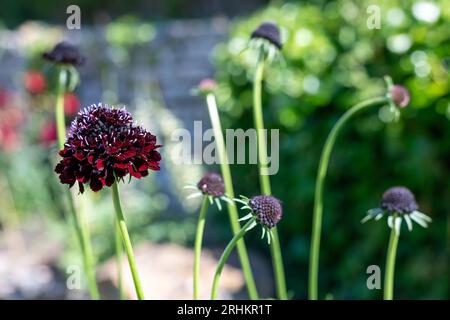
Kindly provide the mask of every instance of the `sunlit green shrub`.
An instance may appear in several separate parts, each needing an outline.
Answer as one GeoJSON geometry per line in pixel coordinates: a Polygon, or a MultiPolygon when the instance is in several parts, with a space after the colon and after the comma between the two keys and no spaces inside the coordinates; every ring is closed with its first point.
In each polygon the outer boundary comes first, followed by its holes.
{"type": "MultiPolygon", "coordinates": [[[[279,227],[285,253],[290,288],[295,289],[296,297],[305,298],[314,183],[321,148],[332,125],[343,112],[356,102],[383,92],[382,76],[389,73],[396,83],[403,83],[412,93],[411,108],[405,110],[400,123],[392,123],[383,110],[359,116],[344,134],[351,143],[343,144],[338,140],[326,186],[327,192],[321,259],[320,288],[339,298],[381,298],[381,291],[366,288],[366,268],[373,263],[383,268],[384,255],[383,248],[389,233],[383,228],[369,228],[359,223],[368,204],[376,205],[383,190],[392,185],[408,185],[436,222],[429,230],[405,235],[410,240],[399,247],[398,265],[401,269],[396,286],[398,298],[448,298],[447,256],[445,252],[447,212],[450,208],[449,166],[450,160],[450,103],[448,66],[450,30],[450,11],[443,1],[436,1],[427,12],[420,1],[323,1],[323,4],[287,4],[267,8],[247,18],[238,20],[232,25],[229,40],[217,46],[214,54],[217,70],[219,105],[227,116],[225,128],[252,128],[251,107],[251,71],[256,59],[252,52],[245,49],[251,32],[261,21],[272,20],[281,26],[285,42],[283,53],[287,64],[272,65],[267,72],[265,89],[268,94],[263,99],[266,127],[280,129],[280,172],[272,178],[273,192],[284,202],[285,216],[279,227]],[[378,5],[381,13],[381,29],[369,29],[367,7],[373,4],[378,5]]],[[[242,194],[257,194],[257,166],[235,166],[231,169],[239,181],[238,192],[242,194]]]]}

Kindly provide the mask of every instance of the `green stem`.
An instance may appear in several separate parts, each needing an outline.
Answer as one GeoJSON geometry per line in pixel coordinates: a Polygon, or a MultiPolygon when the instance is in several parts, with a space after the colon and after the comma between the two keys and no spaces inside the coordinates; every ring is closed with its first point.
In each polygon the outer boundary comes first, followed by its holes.
{"type": "Polygon", "coordinates": [[[119,182],[115,181],[112,186],[112,194],[113,202],[120,231],[124,247],[127,255],[130,268],[136,291],[137,296],[139,300],[144,300],[144,296],[137,270],[135,259],[131,242],[121,207],[118,188],[118,183],[119,182]]]}
{"type": "MultiPolygon", "coordinates": [[[[208,94],[206,98],[210,117],[214,132],[216,144],[220,161],[221,171],[224,181],[226,195],[231,199],[235,197],[229,163],[221,126],[220,120],[217,108],[215,96],[212,94],[208,94]]],[[[245,280],[246,280],[247,289],[250,299],[255,300],[259,299],[259,298],[248,255],[244,240],[243,239],[237,242],[237,249],[245,280]]],[[[230,223],[234,236],[240,231],[239,217],[236,205],[227,203],[227,207],[229,216],[230,223]]]]}
{"type": "Polygon", "coordinates": [[[211,294],[211,300],[215,300],[217,297],[217,292],[221,274],[227,260],[236,245],[246,233],[251,224],[255,221],[253,217],[241,228],[239,232],[235,234],[231,241],[229,242],[221,256],[217,266],[213,281],[212,289],[211,294]]]}
{"type": "MultiPolygon", "coordinates": [[[[86,274],[89,291],[92,299],[97,300],[100,298],[95,276],[95,269],[89,232],[82,211],[78,215],[75,208],[74,201],[71,193],[68,189],[65,191],[71,217],[76,233],[77,238],[81,249],[84,268],[86,274]]],[[[66,138],[65,118],[64,109],[64,96],[67,79],[67,70],[64,68],[60,68],[59,75],[56,100],[55,114],[57,131],[58,145],[60,149],[63,149],[66,138]]]]}
{"type": "Polygon", "coordinates": [[[399,236],[393,227],[391,230],[390,238],[388,248],[386,262],[386,266],[384,284],[384,300],[393,300],[394,276],[395,267],[396,253],[398,244],[399,236]]]}
{"type": "Polygon", "coordinates": [[[309,287],[308,296],[310,300],[318,300],[318,276],[319,256],[323,206],[323,193],[324,183],[332,150],[336,139],[340,131],[346,122],[353,116],[361,110],[377,105],[388,102],[387,97],[374,97],[376,98],[369,99],[355,105],[347,111],[344,114],[336,123],[329,134],[325,143],[321,156],[316,181],[314,207],[313,217],[312,236],[310,252],[309,275],[309,287]]]}
{"type": "Polygon", "coordinates": [[[68,71],[64,67],[59,70],[58,86],[57,88],[56,105],[55,114],[57,131],[58,143],[59,149],[63,149],[66,138],[65,116],[64,109],[64,97],[68,71]]]}
{"type": "Polygon", "coordinates": [[[194,264],[193,287],[193,292],[194,300],[199,300],[199,281],[200,267],[200,263],[202,244],[203,235],[204,231],[206,214],[208,209],[209,204],[208,197],[205,195],[202,204],[199,215],[197,228],[195,242],[194,255],[195,253],[194,260],[194,264]]]}
{"type": "MultiPolygon", "coordinates": [[[[267,148],[267,144],[264,127],[262,107],[262,84],[264,72],[264,60],[262,52],[257,64],[254,78],[253,101],[253,112],[255,129],[257,130],[258,154],[258,161],[260,185],[262,194],[267,195],[271,195],[271,189],[268,169],[267,148]]],[[[273,238],[270,245],[271,254],[275,277],[277,293],[278,298],[282,300],[287,300],[287,293],[285,275],[279,239],[277,228],[275,226],[272,230],[273,238]]]]}
{"type": "Polygon", "coordinates": [[[123,288],[123,269],[122,265],[123,247],[120,231],[120,227],[117,219],[114,219],[115,230],[114,234],[115,236],[115,240],[116,260],[118,273],[118,285],[119,299],[121,300],[125,300],[125,296],[123,288]]]}

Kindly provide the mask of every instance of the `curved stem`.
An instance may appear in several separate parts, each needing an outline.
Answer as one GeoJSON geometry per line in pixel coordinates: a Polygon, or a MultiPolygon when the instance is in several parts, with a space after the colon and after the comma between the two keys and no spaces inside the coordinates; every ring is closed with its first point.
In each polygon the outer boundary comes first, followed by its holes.
{"type": "MultiPolygon", "coordinates": [[[[267,148],[267,144],[264,127],[262,107],[262,85],[264,70],[264,57],[262,52],[258,61],[254,78],[253,103],[253,112],[255,129],[257,130],[258,156],[258,161],[260,184],[262,194],[267,195],[271,195],[271,189],[268,169],[267,148]]],[[[277,229],[275,226],[272,230],[273,237],[270,246],[272,261],[275,277],[278,298],[282,300],[287,300],[287,293],[285,275],[282,257],[277,229]]]]}
{"type": "Polygon", "coordinates": [[[314,207],[313,217],[312,234],[310,253],[309,274],[309,287],[308,296],[310,300],[318,300],[318,273],[319,259],[320,243],[322,219],[323,205],[323,189],[329,161],[332,150],[336,139],[340,131],[346,122],[354,115],[361,110],[377,105],[388,102],[387,97],[374,97],[376,98],[369,99],[357,104],[344,113],[334,126],[328,136],[321,155],[316,181],[314,207]]]}
{"type": "MultiPolygon", "coordinates": [[[[76,233],[77,238],[81,249],[84,268],[86,274],[89,291],[92,299],[96,300],[99,299],[99,293],[95,277],[95,269],[89,232],[82,212],[77,213],[74,203],[73,197],[69,189],[65,191],[71,217],[76,233]]],[[[58,145],[60,149],[63,149],[66,138],[65,118],[64,109],[64,96],[67,79],[67,71],[65,68],[61,68],[59,74],[56,101],[55,114],[57,131],[58,145]]]]}
{"type": "Polygon", "coordinates": [[[131,242],[121,207],[120,201],[117,181],[115,181],[112,186],[112,196],[117,219],[124,247],[127,255],[130,268],[136,291],[137,296],[139,300],[144,300],[144,296],[137,270],[135,259],[131,242]]]}
{"type": "Polygon", "coordinates": [[[118,273],[117,272],[118,277],[117,281],[118,283],[119,300],[124,300],[125,296],[123,288],[123,269],[122,262],[123,250],[123,246],[120,231],[120,227],[117,219],[114,219],[115,230],[114,231],[115,239],[116,261],[118,273]]]}
{"type": "MultiPolygon", "coordinates": [[[[208,94],[206,98],[210,117],[214,132],[215,140],[220,160],[221,171],[224,181],[226,195],[231,199],[235,198],[234,190],[232,181],[227,152],[223,136],[219,115],[217,109],[216,100],[214,94],[208,94]]],[[[246,282],[248,294],[251,300],[256,300],[259,298],[248,255],[244,240],[243,239],[237,242],[237,249],[239,258],[246,282]]],[[[236,235],[240,230],[239,217],[236,205],[227,203],[229,218],[233,234],[236,235]]]]}
{"type": "Polygon", "coordinates": [[[393,300],[394,275],[395,268],[396,254],[398,244],[399,236],[395,230],[395,228],[391,228],[391,232],[390,237],[387,254],[385,271],[384,288],[384,300],[393,300]]]}
{"type": "Polygon", "coordinates": [[[194,300],[199,300],[199,285],[200,263],[203,236],[205,224],[205,220],[207,211],[209,204],[208,197],[205,195],[202,204],[199,215],[197,228],[195,241],[194,256],[194,264],[193,287],[193,292],[194,300]]]}
{"type": "Polygon", "coordinates": [[[211,300],[215,300],[217,297],[217,292],[221,274],[227,260],[236,245],[241,238],[246,234],[247,230],[254,221],[252,217],[237,234],[236,233],[230,242],[229,242],[221,256],[217,266],[213,281],[212,289],[211,294],[211,300]]]}

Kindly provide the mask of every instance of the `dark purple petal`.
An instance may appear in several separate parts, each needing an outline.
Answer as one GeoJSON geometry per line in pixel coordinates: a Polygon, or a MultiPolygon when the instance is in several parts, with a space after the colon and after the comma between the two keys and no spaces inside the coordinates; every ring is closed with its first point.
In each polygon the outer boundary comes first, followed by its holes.
{"type": "Polygon", "coordinates": [[[148,169],[159,170],[159,162],[162,156],[155,150],[161,146],[156,144],[156,137],[141,127],[133,125],[133,120],[129,112],[124,109],[116,109],[100,104],[90,106],[79,113],[76,119],[72,122],[64,149],[58,153],[64,158],[55,166],[55,172],[59,174],[61,183],[72,185],[78,180],[81,193],[84,183],[88,183],[93,191],[100,191],[105,185],[110,186],[115,182],[115,177],[122,178],[129,174],[137,178],[141,178],[148,175],[148,169]]]}

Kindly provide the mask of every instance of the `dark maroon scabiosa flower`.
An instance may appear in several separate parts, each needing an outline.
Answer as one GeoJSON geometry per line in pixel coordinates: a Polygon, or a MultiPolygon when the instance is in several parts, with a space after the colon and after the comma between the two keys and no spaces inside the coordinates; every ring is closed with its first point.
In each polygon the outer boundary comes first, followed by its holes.
{"type": "Polygon", "coordinates": [[[271,229],[276,226],[281,219],[283,215],[281,202],[276,198],[272,196],[266,195],[259,195],[249,199],[241,195],[241,199],[233,199],[245,205],[241,209],[251,210],[249,211],[251,212],[239,220],[242,221],[250,219],[254,219],[254,223],[250,225],[249,230],[256,226],[259,223],[262,227],[262,239],[267,233],[267,240],[269,244],[272,237],[271,229]]]}
{"type": "Polygon", "coordinates": [[[89,183],[90,189],[96,192],[100,190],[105,186],[111,186],[116,179],[123,179],[127,174],[139,179],[148,175],[148,170],[160,170],[159,163],[161,156],[157,149],[161,146],[156,144],[156,137],[141,127],[134,125],[131,114],[124,109],[118,109],[98,104],[86,108],[78,114],[77,118],[72,122],[64,148],[59,154],[63,157],[54,170],[59,176],[61,183],[67,184],[71,187],[78,181],[80,193],[84,192],[84,184],[89,183]]]}
{"type": "Polygon", "coordinates": [[[225,194],[224,187],[224,182],[221,175],[217,173],[213,172],[207,172],[200,180],[197,184],[198,189],[205,195],[209,195],[215,197],[220,197],[224,195],[225,194]]]}
{"type": "Polygon", "coordinates": [[[393,85],[390,89],[390,94],[391,98],[395,105],[402,108],[406,107],[409,103],[410,99],[410,95],[408,90],[404,87],[400,85],[393,85]]]}
{"type": "Polygon", "coordinates": [[[407,187],[400,186],[390,188],[384,192],[380,203],[380,207],[369,210],[366,216],[362,221],[363,223],[373,218],[377,220],[381,219],[384,215],[388,215],[388,224],[390,228],[394,228],[399,235],[402,221],[404,219],[409,230],[412,231],[412,221],[413,221],[426,228],[428,224],[432,221],[431,218],[419,211],[418,212],[419,207],[412,192],[407,187]]]}
{"type": "Polygon", "coordinates": [[[264,22],[256,29],[252,32],[251,37],[253,39],[264,39],[268,41],[280,50],[282,47],[281,39],[280,35],[280,31],[278,27],[275,23],[269,22],[264,22]]]}
{"type": "Polygon", "coordinates": [[[47,60],[56,63],[61,64],[82,65],[85,61],[85,57],[81,55],[77,47],[67,42],[60,42],[50,51],[43,54],[43,58],[47,60]]]}

